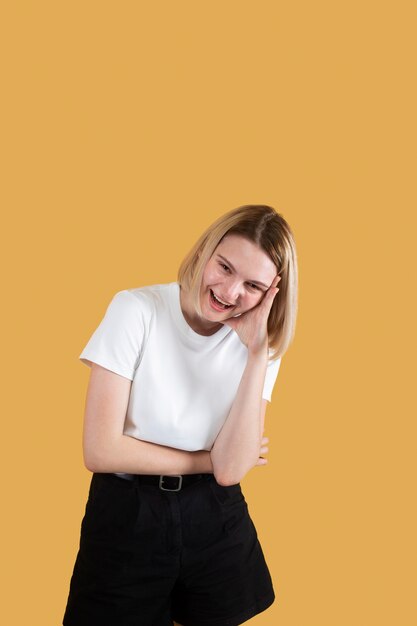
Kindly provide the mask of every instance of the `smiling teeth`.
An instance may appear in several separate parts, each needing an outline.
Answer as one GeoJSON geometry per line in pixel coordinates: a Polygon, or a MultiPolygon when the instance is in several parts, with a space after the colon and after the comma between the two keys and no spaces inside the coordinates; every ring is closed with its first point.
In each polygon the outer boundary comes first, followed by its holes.
{"type": "Polygon", "coordinates": [[[222,304],[226,305],[227,306],[231,306],[230,304],[222,301],[216,296],[212,290],[213,295],[216,300],[222,304]]]}

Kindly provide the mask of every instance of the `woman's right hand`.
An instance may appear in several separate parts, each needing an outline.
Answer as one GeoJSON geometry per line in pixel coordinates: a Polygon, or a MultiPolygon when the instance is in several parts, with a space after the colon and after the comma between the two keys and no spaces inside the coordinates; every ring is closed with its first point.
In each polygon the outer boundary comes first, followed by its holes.
{"type": "Polygon", "coordinates": [[[266,444],[269,443],[269,439],[267,437],[263,437],[261,443],[261,445],[259,453],[259,457],[257,462],[254,466],[259,466],[266,465],[267,463],[267,459],[263,458],[262,454],[263,455],[268,453],[269,449],[266,444]]]}

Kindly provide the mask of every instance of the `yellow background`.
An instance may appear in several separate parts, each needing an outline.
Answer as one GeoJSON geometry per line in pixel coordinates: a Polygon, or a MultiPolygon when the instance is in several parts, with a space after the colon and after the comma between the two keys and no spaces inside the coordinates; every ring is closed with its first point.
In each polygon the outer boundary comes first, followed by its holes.
{"type": "Polygon", "coordinates": [[[77,359],[117,290],[176,279],[177,266],[202,230],[221,214],[244,203],[270,203],[287,219],[295,234],[299,256],[300,303],[296,337],[283,360],[265,423],[270,446],[268,467],[255,468],[242,483],[273,578],[277,599],[273,606],[250,623],[273,626],[411,626],[416,625],[416,518],[415,335],[416,14],[413,1],[265,1],[55,2],[5,2],[1,9],[2,294],[3,298],[2,541],[1,622],[10,626],[60,626],[64,611],[90,477],[83,465],[81,443],[83,409],[89,369],[77,359]]]}

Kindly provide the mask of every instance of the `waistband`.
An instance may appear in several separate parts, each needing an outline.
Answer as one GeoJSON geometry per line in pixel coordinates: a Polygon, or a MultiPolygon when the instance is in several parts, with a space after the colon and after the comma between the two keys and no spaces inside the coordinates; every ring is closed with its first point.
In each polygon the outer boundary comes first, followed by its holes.
{"type": "Polygon", "coordinates": [[[123,479],[133,481],[137,481],[139,484],[150,485],[157,487],[161,490],[166,491],[179,491],[184,488],[201,480],[208,480],[213,479],[213,474],[199,474],[177,475],[151,475],[129,474],[120,474],[115,473],[111,474],[123,479]]]}

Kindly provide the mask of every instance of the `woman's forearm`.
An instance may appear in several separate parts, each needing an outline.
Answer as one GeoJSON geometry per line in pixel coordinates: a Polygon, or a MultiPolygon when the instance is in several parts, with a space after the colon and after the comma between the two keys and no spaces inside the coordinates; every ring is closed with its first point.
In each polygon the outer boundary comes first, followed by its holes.
{"type": "Polygon", "coordinates": [[[210,454],[216,479],[220,484],[227,485],[238,483],[243,477],[256,463],[259,457],[259,453],[262,436],[262,421],[261,416],[262,394],[268,360],[268,352],[266,350],[255,354],[249,353],[245,369],[242,376],[234,402],[227,418],[220,432],[215,441],[210,454]]]}
{"type": "Polygon", "coordinates": [[[204,450],[191,452],[147,442],[125,435],[121,436],[105,445],[97,446],[94,454],[90,454],[88,459],[84,458],[85,465],[90,471],[108,473],[114,472],[125,473],[167,475],[178,474],[213,473],[213,468],[209,451],[204,450]]]}

